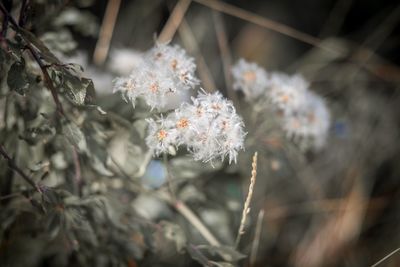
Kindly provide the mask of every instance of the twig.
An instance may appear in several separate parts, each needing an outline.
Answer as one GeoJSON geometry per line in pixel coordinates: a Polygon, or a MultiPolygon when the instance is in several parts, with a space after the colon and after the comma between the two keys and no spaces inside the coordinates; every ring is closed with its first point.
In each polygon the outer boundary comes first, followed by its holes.
{"type": "Polygon", "coordinates": [[[27,47],[33,57],[39,66],[43,74],[45,83],[47,88],[49,89],[52,95],[54,102],[55,102],[57,111],[59,115],[65,117],[65,114],[61,103],[58,97],[57,91],[53,84],[51,79],[47,71],[47,68],[43,63],[40,57],[33,46],[29,43],[27,43],[27,47]]]}
{"type": "Polygon", "coordinates": [[[18,24],[20,27],[24,27],[25,24],[27,19],[27,10],[29,6],[29,0],[22,0],[20,11],[18,22],[18,24]]]}
{"type": "Polygon", "coordinates": [[[247,218],[248,213],[249,215],[250,209],[250,205],[252,197],[254,190],[254,186],[256,181],[257,171],[257,157],[258,153],[256,151],[255,153],[252,160],[252,169],[250,183],[247,196],[244,204],[244,208],[243,208],[241,221],[238,232],[235,244],[236,249],[237,248],[240,242],[241,237],[245,232],[245,226],[247,218]]]}
{"type": "MultiPolygon", "coordinates": [[[[57,91],[53,84],[53,83],[47,71],[47,67],[43,62],[40,56],[36,50],[29,41],[24,38],[25,42],[26,42],[26,46],[34,59],[39,66],[43,75],[46,86],[50,90],[53,99],[56,105],[57,114],[62,117],[66,117],[63,107],[59,99],[57,91]]],[[[75,147],[73,149],[73,156],[75,168],[75,180],[78,186],[78,190],[80,191],[82,181],[81,180],[81,170],[79,161],[79,157],[75,147]]],[[[20,20],[20,23],[17,24],[15,20],[5,9],[0,2],[0,8],[6,17],[8,17],[10,21],[17,30],[21,30],[22,28],[19,24],[24,25],[23,21],[20,20]]],[[[30,177],[26,175],[20,170],[19,174],[33,186],[38,192],[42,193],[41,189],[37,185],[37,184],[33,182],[30,177]]],[[[24,0],[22,7],[23,8],[28,4],[24,0]]],[[[11,168],[10,162],[13,163],[9,159],[9,165],[11,168]]],[[[22,17],[23,10],[21,10],[21,15],[22,17]]],[[[3,152],[5,152],[3,149],[2,147],[3,152]]],[[[14,167],[18,167],[14,165],[14,167]]]]}
{"type": "Polygon", "coordinates": [[[168,156],[165,152],[163,155],[164,166],[165,164],[166,175],[168,187],[172,201],[176,202],[176,197],[174,189],[172,183],[172,179],[170,170],[168,160],[168,156]]]}
{"type": "Polygon", "coordinates": [[[15,192],[17,193],[13,193],[6,195],[0,196],[0,201],[7,200],[11,198],[22,196],[24,195],[20,192],[15,192]]]}
{"type": "Polygon", "coordinates": [[[75,170],[75,175],[74,180],[77,187],[78,194],[81,195],[82,193],[82,183],[81,168],[79,159],[79,155],[76,147],[74,145],[72,148],[73,159],[75,170]]]}
{"type": "Polygon", "coordinates": [[[261,236],[261,232],[263,224],[264,214],[264,210],[261,210],[258,215],[256,227],[254,235],[254,237],[251,248],[249,263],[250,267],[254,266],[257,258],[257,254],[260,240],[261,236]]]}
{"type": "MultiPolygon", "coordinates": [[[[12,24],[18,28],[19,27],[17,22],[15,20],[10,14],[6,7],[4,6],[2,2],[0,2],[0,9],[2,12],[5,18],[6,16],[7,18],[7,22],[11,22],[12,24]]],[[[8,23],[6,26],[8,27],[8,23]]],[[[3,26],[4,28],[4,25],[3,26]]]]}
{"type": "Polygon", "coordinates": [[[219,247],[221,244],[208,229],[202,222],[194,212],[183,202],[179,200],[172,200],[172,198],[167,194],[165,194],[165,191],[161,192],[159,191],[157,195],[156,196],[161,199],[165,201],[173,207],[186,219],[190,222],[193,226],[203,237],[210,245],[219,247]]]}
{"type": "Polygon", "coordinates": [[[98,39],[93,56],[93,60],[96,65],[102,65],[106,59],[109,50],[110,44],[114,29],[118,14],[120,6],[121,0],[109,0],[107,5],[105,14],[102,23],[98,39]]]}
{"type": "Polygon", "coordinates": [[[371,265],[371,267],[375,267],[379,265],[386,260],[395,254],[400,251],[400,247],[398,248],[393,251],[377,262],[375,264],[371,265]]]}
{"type": "Polygon", "coordinates": [[[188,206],[182,202],[177,200],[174,204],[175,209],[191,223],[199,232],[204,238],[204,239],[208,241],[210,245],[219,247],[220,246],[221,246],[220,242],[218,241],[208,229],[194,213],[190,210],[188,206]]]}
{"type": "Polygon", "coordinates": [[[331,53],[337,54],[339,52],[323,45],[322,46],[320,39],[310,35],[297,30],[286,25],[280,23],[258,15],[232,5],[216,0],[193,0],[196,2],[203,5],[213,9],[250,22],[273,31],[280,33],[293,38],[300,41],[320,48],[331,53]]]}
{"type": "Polygon", "coordinates": [[[322,27],[322,29],[319,34],[322,39],[331,35],[337,34],[344,22],[347,14],[349,12],[350,8],[353,3],[353,0],[337,0],[330,12],[328,16],[326,21],[322,27]]]}
{"type": "Polygon", "coordinates": [[[4,3],[6,6],[5,8],[1,2],[1,9],[4,15],[3,18],[2,25],[2,29],[0,38],[3,39],[3,38],[5,39],[7,34],[9,18],[6,14],[5,12],[9,12],[11,9],[12,5],[12,1],[4,1],[4,3]],[[7,7],[8,11],[6,9],[7,7]]]}
{"type": "MultiPolygon", "coordinates": [[[[39,55],[35,49],[27,39],[22,35],[22,36],[26,43],[26,46],[39,66],[43,74],[45,82],[46,85],[51,92],[53,98],[59,115],[65,116],[65,114],[63,110],[63,108],[59,100],[56,88],[54,87],[50,77],[47,71],[47,67],[43,63],[39,55]]],[[[9,13],[3,5],[4,4],[0,3],[0,10],[3,12],[4,16],[8,17],[10,23],[15,27],[17,31],[22,31],[22,29],[15,20],[9,13]]]]}
{"type": "Polygon", "coordinates": [[[231,70],[232,60],[227,38],[227,36],[221,14],[218,12],[213,10],[212,14],[214,21],[217,40],[220,52],[221,52],[221,58],[222,62],[225,81],[226,88],[228,97],[236,103],[238,103],[237,99],[236,94],[233,93],[231,73],[230,70],[231,70]]]}
{"type": "Polygon", "coordinates": [[[171,41],[181,23],[184,16],[191,3],[191,0],[179,0],[175,7],[174,8],[169,18],[161,32],[158,38],[158,42],[164,43],[167,42],[171,41]]]}
{"type": "MultiPolygon", "coordinates": [[[[385,14],[385,19],[376,30],[369,34],[367,39],[359,46],[358,50],[355,51],[351,57],[356,59],[359,58],[357,61],[360,68],[365,66],[366,64],[371,58],[375,53],[378,48],[387,38],[390,34],[396,27],[400,19],[400,4],[389,14],[385,14]]],[[[359,69],[356,69],[352,75],[354,79],[359,72],[359,69]]]]}
{"type": "Polygon", "coordinates": [[[7,160],[9,168],[10,168],[17,173],[39,193],[42,194],[42,190],[40,188],[32,179],[32,178],[27,175],[17,166],[16,165],[13,160],[7,153],[5,150],[3,145],[1,143],[0,145],[0,154],[7,160]]]}
{"type": "Polygon", "coordinates": [[[197,63],[199,76],[202,81],[203,87],[207,92],[214,92],[216,88],[217,88],[213,77],[199,48],[198,44],[192,31],[189,25],[185,19],[183,19],[180,25],[178,30],[183,43],[188,52],[195,55],[197,63]]]}

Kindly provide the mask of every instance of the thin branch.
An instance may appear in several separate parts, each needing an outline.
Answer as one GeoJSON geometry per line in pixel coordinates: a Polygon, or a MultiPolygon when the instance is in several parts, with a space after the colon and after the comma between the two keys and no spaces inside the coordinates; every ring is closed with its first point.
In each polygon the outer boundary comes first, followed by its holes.
{"type": "Polygon", "coordinates": [[[40,57],[34,47],[29,43],[27,43],[27,47],[33,57],[39,66],[43,74],[45,83],[47,88],[49,89],[52,95],[54,102],[55,102],[57,111],[60,116],[64,116],[65,118],[65,114],[61,103],[58,97],[58,94],[56,89],[53,84],[51,79],[47,71],[47,68],[43,63],[40,57]]]}
{"type": "Polygon", "coordinates": [[[258,215],[256,227],[254,235],[254,237],[251,248],[250,257],[249,263],[250,267],[254,266],[257,258],[258,249],[261,236],[261,232],[263,224],[264,214],[264,210],[261,210],[258,215]]]}
{"type": "Polygon", "coordinates": [[[14,162],[14,161],[8,154],[5,150],[3,145],[1,143],[0,146],[0,154],[7,160],[9,168],[16,172],[17,173],[29,184],[38,192],[41,194],[42,194],[42,190],[40,188],[32,179],[32,178],[25,174],[14,162]]]}
{"type": "Polygon", "coordinates": [[[29,0],[22,0],[20,11],[19,17],[18,24],[20,27],[24,27],[25,23],[26,25],[27,16],[27,12],[29,5],[29,0]]]}
{"type": "Polygon", "coordinates": [[[282,34],[303,42],[320,48],[331,53],[337,54],[339,52],[332,49],[321,44],[321,40],[318,38],[305,33],[278,22],[269,19],[229,4],[216,0],[193,0],[196,2],[203,5],[226,14],[245,20],[260,26],[268,29],[282,34]]]}
{"type": "Polygon", "coordinates": [[[176,201],[174,204],[175,209],[191,223],[199,232],[204,238],[204,239],[208,241],[210,245],[219,247],[220,246],[221,246],[220,242],[218,241],[208,229],[201,221],[189,208],[186,204],[180,201],[176,201]]]}
{"type": "Polygon", "coordinates": [[[82,194],[82,183],[81,168],[79,159],[79,155],[76,147],[74,146],[72,147],[73,163],[74,161],[75,175],[74,180],[77,187],[78,194],[81,196],[82,194]]]}
{"type": "Polygon", "coordinates": [[[0,9],[5,17],[7,17],[9,22],[11,22],[14,26],[19,27],[17,22],[15,20],[10,14],[9,12],[3,4],[3,3],[0,2],[0,9]]]}
{"type": "Polygon", "coordinates": [[[197,230],[210,245],[219,247],[221,244],[208,229],[202,222],[198,216],[183,202],[179,200],[172,200],[172,198],[168,195],[161,192],[160,192],[156,196],[165,201],[177,210],[185,219],[189,221],[192,226],[197,230]]]}
{"type": "Polygon", "coordinates": [[[400,247],[398,248],[393,251],[377,262],[375,264],[371,265],[371,267],[375,267],[379,265],[386,260],[395,254],[400,251],[400,247]]]}
{"type": "Polygon", "coordinates": [[[324,25],[321,27],[322,29],[319,34],[321,38],[323,38],[337,34],[340,29],[342,26],[350,9],[353,3],[353,0],[337,0],[330,12],[324,25]]]}
{"type": "Polygon", "coordinates": [[[105,14],[102,23],[98,39],[93,56],[93,60],[95,64],[99,66],[103,64],[107,57],[110,45],[111,40],[113,33],[119,10],[120,6],[121,0],[109,0],[107,5],[105,14]]]}
{"type": "Polygon", "coordinates": [[[216,34],[218,44],[221,55],[226,88],[228,97],[236,103],[238,103],[237,99],[236,94],[233,93],[231,73],[232,58],[228,43],[228,40],[221,13],[213,10],[212,14],[213,16],[214,23],[216,34]]]}
{"type": "MultiPolygon", "coordinates": [[[[391,13],[386,15],[384,20],[373,32],[369,34],[367,39],[359,46],[358,50],[355,51],[351,57],[356,59],[360,68],[364,67],[371,58],[373,56],[377,53],[374,52],[380,47],[396,27],[398,25],[400,18],[400,5],[398,5],[391,13]]],[[[359,72],[358,68],[352,75],[354,79],[359,72]]]]}
{"type": "Polygon", "coordinates": [[[166,173],[167,183],[171,198],[173,202],[176,202],[176,196],[174,188],[172,184],[172,179],[170,169],[169,167],[168,156],[165,152],[163,155],[163,162],[165,166],[166,173]]]}
{"type": "Polygon", "coordinates": [[[198,72],[204,88],[208,92],[213,92],[217,89],[214,79],[206,62],[201,52],[195,37],[187,21],[183,17],[183,19],[179,27],[179,34],[185,47],[189,53],[195,55],[198,68],[198,72]]]}
{"type": "Polygon", "coordinates": [[[241,237],[245,232],[245,228],[247,217],[250,211],[250,207],[251,201],[253,195],[255,182],[256,182],[257,170],[257,157],[258,153],[256,151],[255,153],[252,160],[252,169],[250,183],[247,196],[244,204],[244,208],[243,208],[241,221],[238,232],[235,244],[236,249],[237,248],[240,242],[241,237]]]}
{"type": "Polygon", "coordinates": [[[2,25],[2,29],[0,35],[1,33],[0,37],[1,39],[5,39],[7,34],[8,26],[8,20],[9,20],[8,16],[4,15],[3,18],[2,25]]]}
{"type": "Polygon", "coordinates": [[[18,192],[9,194],[1,196],[0,197],[0,201],[8,200],[8,199],[21,196],[24,196],[22,192],[18,192]]]}
{"type": "MultiPolygon", "coordinates": [[[[30,42],[22,35],[26,43],[26,46],[39,66],[43,74],[45,82],[46,85],[51,92],[53,98],[59,115],[64,116],[65,116],[61,103],[59,100],[56,88],[54,87],[50,77],[47,71],[47,67],[43,63],[40,57],[40,56],[30,42]]],[[[9,21],[15,27],[17,31],[22,31],[22,29],[15,20],[9,13],[3,5],[4,4],[0,3],[0,10],[3,12],[4,16],[8,17],[9,21]]]]}
{"type": "Polygon", "coordinates": [[[159,42],[163,43],[171,41],[183,19],[186,12],[190,5],[191,1],[192,0],[179,0],[179,1],[174,8],[169,18],[159,36],[158,39],[159,42]]]}

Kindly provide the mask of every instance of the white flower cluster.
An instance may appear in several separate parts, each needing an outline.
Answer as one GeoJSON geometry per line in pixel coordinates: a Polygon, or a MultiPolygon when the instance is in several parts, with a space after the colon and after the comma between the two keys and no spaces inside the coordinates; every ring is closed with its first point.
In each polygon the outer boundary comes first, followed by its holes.
{"type": "Polygon", "coordinates": [[[165,44],[157,44],[149,51],[143,54],[143,59],[138,66],[134,68],[129,77],[115,78],[113,92],[121,92],[126,101],[131,101],[133,105],[138,97],[142,97],[151,108],[161,109],[165,107],[167,96],[174,94],[179,94],[198,85],[199,81],[195,75],[196,66],[193,58],[188,56],[185,51],[177,45],[173,46],[165,44]]]}
{"type": "Polygon", "coordinates": [[[289,137],[297,138],[305,146],[311,145],[313,148],[318,149],[325,145],[329,130],[330,124],[330,114],[325,103],[321,97],[310,91],[306,91],[306,96],[307,102],[295,112],[284,116],[283,123],[283,127],[289,137]]]}
{"type": "Polygon", "coordinates": [[[196,98],[192,98],[192,104],[187,103],[183,103],[180,108],[171,113],[165,118],[161,118],[156,121],[152,119],[148,119],[149,125],[149,134],[146,140],[147,145],[158,155],[169,151],[170,147],[177,147],[181,145],[185,145],[189,152],[193,154],[195,160],[201,160],[205,162],[211,161],[217,158],[229,158],[229,163],[236,160],[238,150],[243,149],[243,144],[245,133],[243,129],[244,125],[242,119],[238,116],[232,103],[226,99],[218,92],[211,94],[200,92],[196,98]]]}
{"type": "Polygon", "coordinates": [[[309,83],[300,75],[290,75],[276,72],[268,73],[263,69],[254,63],[249,63],[242,59],[232,68],[232,72],[234,79],[234,89],[243,91],[247,100],[252,100],[264,97],[272,104],[281,118],[282,126],[288,136],[298,141],[304,146],[319,149],[325,144],[328,135],[330,124],[330,113],[323,99],[319,96],[309,90],[309,83]]]}
{"type": "Polygon", "coordinates": [[[244,60],[245,59],[240,59],[237,64],[233,65],[232,72],[234,79],[233,90],[242,90],[247,100],[253,100],[264,94],[266,90],[269,85],[268,77],[266,71],[255,63],[251,63],[244,60]]]}

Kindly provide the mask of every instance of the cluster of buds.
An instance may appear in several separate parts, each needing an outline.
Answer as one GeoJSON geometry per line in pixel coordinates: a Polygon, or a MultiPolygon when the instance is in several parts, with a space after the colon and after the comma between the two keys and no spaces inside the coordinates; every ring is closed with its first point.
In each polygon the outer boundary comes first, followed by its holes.
{"type": "Polygon", "coordinates": [[[239,90],[243,92],[247,100],[253,100],[261,98],[267,98],[279,115],[281,119],[282,126],[289,137],[294,139],[300,143],[305,148],[320,149],[325,143],[328,135],[330,124],[330,114],[323,99],[319,96],[309,90],[309,83],[300,75],[289,75],[277,72],[268,73],[262,68],[256,64],[247,62],[242,59],[232,68],[232,72],[234,79],[234,89],[239,90]]]}
{"type": "Polygon", "coordinates": [[[166,44],[156,44],[153,48],[143,54],[143,60],[136,66],[128,77],[122,77],[114,79],[114,86],[113,91],[122,93],[124,99],[131,102],[134,106],[138,97],[143,98],[148,105],[153,109],[161,109],[165,107],[167,98],[172,95],[180,94],[195,87],[199,82],[195,75],[196,66],[193,58],[188,56],[185,51],[177,45],[173,46],[166,44]]]}
{"type": "Polygon", "coordinates": [[[182,145],[186,146],[187,150],[192,154],[195,160],[201,160],[204,162],[212,161],[217,158],[223,160],[227,157],[230,163],[236,161],[238,150],[243,149],[243,144],[245,133],[243,129],[244,125],[242,120],[236,113],[234,106],[218,92],[211,94],[201,91],[196,98],[192,98],[192,103],[183,103],[175,112],[171,113],[165,118],[163,117],[156,121],[152,119],[148,119],[149,125],[149,134],[146,140],[147,145],[153,150],[156,155],[163,153],[169,152],[171,148],[176,148],[182,145]]]}

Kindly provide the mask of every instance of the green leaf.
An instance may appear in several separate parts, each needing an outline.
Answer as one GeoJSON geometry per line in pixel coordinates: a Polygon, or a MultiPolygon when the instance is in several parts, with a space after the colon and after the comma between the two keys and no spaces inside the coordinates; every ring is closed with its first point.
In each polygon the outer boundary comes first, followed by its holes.
{"type": "Polygon", "coordinates": [[[21,95],[25,95],[30,85],[30,82],[28,77],[25,71],[25,65],[24,61],[20,61],[22,62],[16,62],[12,64],[8,73],[7,79],[7,83],[10,89],[11,90],[16,92],[21,95]]]}
{"type": "Polygon", "coordinates": [[[83,133],[77,125],[71,122],[69,122],[64,125],[63,124],[62,132],[70,143],[77,148],[82,152],[87,150],[87,145],[85,137],[83,133]]]}
{"type": "Polygon", "coordinates": [[[50,51],[42,41],[30,32],[24,29],[20,28],[18,28],[18,32],[22,37],[25,41],[32,44],[39,50],[41,58],[42,58],[49,63],[57,64],[61,63],[59,59],[50,51]]]}
{"type": "Polygon", "coordinates": [[[78,106],[88,105],[93,104],[95,96],[95,92],[94,85],[91,79],[86,78],[80,76],[82,70],[81,66],[74,64],[67,64],[60,67],[61,66],[56,66],[51,68],[50,75],[52,79],[56,84],[72,103],[78,106]]]}

